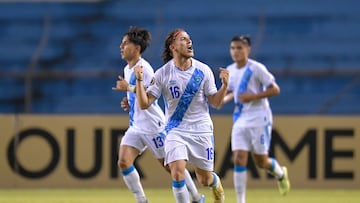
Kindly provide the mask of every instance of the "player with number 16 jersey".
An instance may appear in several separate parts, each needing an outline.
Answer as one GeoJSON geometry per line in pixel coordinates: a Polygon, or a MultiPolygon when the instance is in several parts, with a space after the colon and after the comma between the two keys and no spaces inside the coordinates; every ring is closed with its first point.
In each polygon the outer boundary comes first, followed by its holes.
{"type": "Polygon", "coordinates": [[[204,135],[213,136],[213,124],[209,114],[209,109],[206,97],[207,96],[215,94],[217,91],[213,74],[210,68],[205,64],[197,60],[192,58],[192,67],[185,71],[181,71],[177,68],[172,60],[167,63],[155,73],[155,80],[154,85],[149,86],[147,92],[159,98],[162,92],[165,99],[165,114],[167,122],[166,131],[181,129],[183,131],[192,132],[196,128],[197,132],[201,131],[204,135]]]}
{"type": "Polygon", "coordinates": [[[197,179],[202,185],[211,187],[213,192],[215,203],[223,203],[225,197],[220,178],[213,172],[214,166],[214,147],[213,124],[209,112],[209,104],[216,108],[220,106],[226,93],[228,81],[228,71],[225,69],[220,69],[220,77],[222,81],[222,85],[218,91],[212,71],[207,65],[193,58],[194,53],[190,37],[186,31],[182,29],[175,29],[167,35],[164,45],[163,59],[165,63],[162,67],[155,72],[155,79],[154,84],[150,86],[145,90],[143,86],[143,68],[139,66],[135,67],[136,80],[136,95],[142,109],[149,108],[152,102],[157,99],[162,95],[165,101],[165,109],[166,125],[165,130],[167,134],[165,142],[165,165],[170,167],[172,178],[172,185],[173,193],[177,203],[189,203],[189,193],[185,186],[184,174],[187,162],[191,163],[196,166],[195,171],[197,179]]]}

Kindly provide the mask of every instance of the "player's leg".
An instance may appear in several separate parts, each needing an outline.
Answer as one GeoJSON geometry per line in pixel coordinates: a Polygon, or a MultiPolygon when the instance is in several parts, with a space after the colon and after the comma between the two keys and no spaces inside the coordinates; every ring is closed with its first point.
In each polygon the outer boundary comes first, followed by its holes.
{"type": "Polygon", "coordinates": [[[134,195],[138,203],[146,203],[147,199],[142,186],[138,172],[133,164],[136,157],[137,157],[144,147],[139,140],[138,136],[132,130],[128,130],[124,136],[121,141],[118,158],[118,167],[120,168],[123,179],[125,183],[129,189],[134,195]]]}
{"type": "Polygon", "coordinates": [[[234,125],[232,130],[231,141],[232,152],[233,150],[234,171],[233,176],[234,188],[237,198],[237,203],[246,203],[246,197],[247,175],[247,166],[249,150],[251,149],[251,138],[249,134],[249,129],[245,127],[239,126],[234,125]]]}
{"type": "Polygon", "coordinates": [[[271,158],[268,156],[268,152],[270,144],[271,138],[271,127],[269,124],[268,126],[255,128],[253,129],[253,133],[254,157],[256,165],[261,168],[265,169],[277,179],[278,181],[279,190],[282,195],[286,195],[290,189],[290,184],[287,172],[287,167],[281,166],[275,158],[271,158]]]}
{"type": "MultiPolygon", "coordinates": [[[[155,158],[157,158],[160,163],[170,174],[170,170],[168,165],[164,166],[165,148],[164,150],[165,137],[165,133],[159,133],[159,134],[155,136],[156,140],[153,136],[147,136],[146,140],[147,138],[146,144],[148,148],[152,153],[155,158]],[[158,143],[153,143],[155,139],[158,143]]],[[[199,193],[193,180],[190,174],[186,168],[185,170],[185,183],[188,190],[191,196],[193,203],[196,203],[201,202],[203,195],[199,193]]]]}
{"type": "Polygon", "coordinates": [[[125,183],[129,189],[134,195],[138,203],[147,201],[146,198],[143,188],[141,184],[140,179],[138,172],[134,166],[133,163],[136,157],[138,156],[139,152],[138,150],[130,146],[125,145],[121,145],[119,151],[119,156],[118,165],[121,171],[122,176],[125,183]]]}
{"type": "Polygon", "coordinates": [[[254,154],[255,161],[258,167],[266,169],[271,175],[272,175],[277,179],[278,183],[279,190],[282,195],[286,195],[289,192],[290,188],[290,184],[288,176],[287,169],[285,166],[281,166],[275,158],[271,158],[267,156],[269,155],[264,155],[254,154]]]}
{"type": "Polygon", "coordinates": [[[224,203],[225,198],[225,194],[223,189],[222,184],[220,179],[216,173],[211,171],[200,169],[202,168],[196,168],[196,173],[197,179],[201,185],[208,186],[212,189],[214,199],[214,203],[224,203]]]}
{"type": "Polygon", "coordinates": [[[168,165],[170,169],[171,173],[172,181],[172,187],[173,193],[177,203],[188,203],[190,199],[188,190],[185,184],[185,174],[186,166],[188,158],[188,153],[187,148],[185,143],[184,145],[184,138],[181,132],[173,130],[166,135],[165,144],[165,157],[164,166],[168,165]]]}
{"type": "Polygon", "coordinates": [[[233,150],[234,166],[234,171],[233,175],[234,189],[236,193],[237,199],[237,203],[245,203],[246,201],[246,196],[247,176],[247,167],[248,155],[248,151],[242,150],[235,150],[234,152],[233,150]]]}
{"type": "Polygon", "coordinates": [[[214,138],[212,134],[204,133],[205,134],[197,133],[196,136],[190,136],[188,137],[186,146],[188,150],[189,154],[188,153],[189,163],[195,164],[196,168],[195,170],[196,176],[198,181],[201,185],[210,187],[212,190],[215,203],[223,203],[225,198],[225,194],[222,186],[221,181],[217,174],[213,172],[214,168],[214,138]]]}
{"type": "Polygon", "coordinates": [[[172,183],[172,187],[173,193],[177,203],[188,203],[190,198],[188,190],[185,184],[185,175],[186,161],[184,160],[176,160],[168,164],[171,171],[172,183]]]}
{"type": "MultiPolygon", "coordinates": [[[[197,188],[188,170],[186,168],[185,171],[185,183],[188,190],[191,196],[192,202],[193,203],[203,203],[200,201],[205,198],[204,195],[203,195],[199,193],[197,188]]],[[[159,163],[164,167],[166,171],[170,173],[170,170],[168,166],[164,166],[164,159],[158,159],[159,163]]]]}
{"type": "Polygon", "coordinates": [[[254,158],[256,165],[260,168],[265,169],[276,178],[279,179],[283,177],[284,176],[284,172],[282,168],[279,164],[277,160],[275,158],[271,158],[266,154],[254,154],[254,158]]]}
{"type": "Polygon", "coordinates": [[[188,170],[186,168],[185,170],[185,183],[188,190],[191,196],[192,202],[193,203],[201,203],[205,202],[205,197],[204,195],[199,193],[197,188],[188,170]]]}

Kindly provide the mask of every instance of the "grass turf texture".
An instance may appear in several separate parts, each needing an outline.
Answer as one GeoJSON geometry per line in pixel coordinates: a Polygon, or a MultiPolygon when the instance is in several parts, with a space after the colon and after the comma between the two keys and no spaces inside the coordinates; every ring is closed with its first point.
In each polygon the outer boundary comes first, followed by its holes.
{"type": "MultiPolygon", "coordinates": [[[[119,189],[0,189],[0,203],[134,203],[135,200],[132,194],[124,188],[119,189]]],[[[328,190],[310,189],[312,190],[299,189],[291,190],[287,196],[281,196],[276,189],[253,189],[249,188],[247,194],[247,202],[252,203],[305,203],[317,203],[321,202],[332,203],[359,203],[360,199],[360,190],[328,190]]],[[[145,191],[151,203],[168,203],[175,202],[172,193],[171,188],[167,189],[149,189],[148,187],[145,191]]],[[[236,202],[235,194],[233,188],[225,188],[226,197],[225,202],[236,202]]],[[[213,202],[210,189],[202,188],[199,191],[206,195],[206,202],[213,202]]]]}

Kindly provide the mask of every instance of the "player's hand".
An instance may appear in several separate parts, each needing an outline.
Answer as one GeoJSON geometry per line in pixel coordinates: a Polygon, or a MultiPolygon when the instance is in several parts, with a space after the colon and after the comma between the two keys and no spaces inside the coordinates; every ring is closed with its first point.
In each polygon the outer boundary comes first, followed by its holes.
{"type": "Polygon", "coordinates": [[[223,85],[228,86],[229,76],[229,71],[227,69],[223,68],[219,68],[219,73],[220,71],[219,76],[220,80],[221,79],[223,85]]]}
{"type": "Polygon", "coordinates": [[[127,91],[127,89],[128,85],[129,85],[127,81],[125,80],[120,76],[118,76],[118,79],[116,83],[116,87],[113,87],[112,90],[119,91],[127,91]]]}
{"type": "Polygon", "coordinates": [[[137,80],[142,81],[143,79],[143,67],[139,65],[135,67],[134,68],[135,75],[137,80]]]}
{"type": "Polygon", "coordinates": [[[242,93],[239,97],[239,101],[240,99],[241,103],[247,103],[252,101],[256,99],[254,94],[250,94],[245,92],[246,93],[242,93]]]}
{"type": "Polygon", "coordinates": [[[120,103],[121,108],[125,111],[128,111],[130,108],[127,97],[124,97],[120,103]]]}

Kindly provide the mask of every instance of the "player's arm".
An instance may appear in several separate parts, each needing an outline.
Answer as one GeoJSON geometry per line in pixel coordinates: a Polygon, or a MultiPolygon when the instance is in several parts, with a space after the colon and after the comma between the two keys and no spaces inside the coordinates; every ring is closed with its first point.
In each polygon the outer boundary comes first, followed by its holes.
{"type": "Polygon", "coordinates": [[[225,104],[233,100],[234,99],[234,95],[233,92],[228,91],[223,100],[223,101],[219,107],[217,107],[217,109],[221,109],[223,106],[225,104]]]}
{"type": "Polygon", "coordinates": [[[265,91],[259,93],[258,95],[259,99],[263,98],[270,97],[280,94],[280,89],[276,82],[271,83],[269,86],[268,85],[265,91]]]}
{"type": "Polygon", "coordinates": [[[136,75],[136,94],[137,100],[141,109],[147,109],[156,99],[153,95],[146,93],[146,90],[143,84],[143,73],[142,66],[136,66],[134,69],[134,71],[136,75]]]}
{"type": "Polygon", "coordinates": [[[223,104],[225,104],[233,100],[234,99],[234,95],[233,92],[228,92],[225,96],[223,100],[223,104]]]}
{"type": "Polygon", "coordinates": [[[271,97],[279,94],[280,93],[280,89],[276,82],[272,82],[269,86],[268,85],[265,91],[260,92],[256,94],[254,94],[244,93],[239,96],[240,101],[244,103],[249,102],[256,100],[260,100],[259,99],[271,97]]]}
{"type": "Polygon", "coordinates": [[[208,96],[208,100],[210,105],[213,107],[218,109],[222,107],[224,100],[225,95],[227,94],[228,82],[229,76],[229,72],[227,69],[221,68],[220,69],[220,76],[219,76],[222,82],[222,85],[219,90],[215,94],[208,96]]]}

